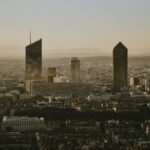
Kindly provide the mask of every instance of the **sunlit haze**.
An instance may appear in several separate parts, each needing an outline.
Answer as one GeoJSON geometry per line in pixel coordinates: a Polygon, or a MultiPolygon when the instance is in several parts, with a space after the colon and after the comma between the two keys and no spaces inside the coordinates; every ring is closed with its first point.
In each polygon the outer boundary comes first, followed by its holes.
{"type": "Polygon", "coordinates": [[[111,56],[113,47],[121,40],[124,44],[129,50],[129,55],[136,55],[140,54],[145,55],[150,55],[150,41],[149,43],[150,35],[150,0],[28,0],[24,1],[18,0],[1,0],[0,5],[0,16],[1,20],[0,37],[0,56],[10,56],[8,57],[14,56],[23,58],[25,53],[25,46],[29,44],[29,34],[30,28],[32,35],[32,42],[33,42],[41,38],[43,39],[43,55],[48,57],[59,56],[71,56],[77,55],[81,56],[98,55],[104,55],[111,56]]]}

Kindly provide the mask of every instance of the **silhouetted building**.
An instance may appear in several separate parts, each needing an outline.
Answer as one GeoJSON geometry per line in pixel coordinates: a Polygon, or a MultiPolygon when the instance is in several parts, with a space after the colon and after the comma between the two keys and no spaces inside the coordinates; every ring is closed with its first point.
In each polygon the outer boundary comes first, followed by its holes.
{"type": "Polygon", "coordinates": [[[47,80],[49,83],[53,83],[54,81],[54,77],[56,77],[56,68],[54,67],[49,67],[47,71],[47,80]]]}
{"type": "Polygon", "coordinates": [[[33,81],[41,80],[42,74],[42,39],[41,39],[37,41],[28,45],[27,47],[26,45],[26,90],[31,93],[31,85],[33,81]]]}
{"type": "Polygon", "coordinates": [[[114,47],[113,54],[113,91],[115,92],[119,92],[121,89],[122,88],[127,86],[128,79],[127,81],[128,75],[128,51],[126,47],[120,42],[114,47]]]}
{"type": "Polygon", "coordinates": [[[29,135],[22,132],[12,132],[10,127],[8,127],[7,132],[0,132],[0,149],[3,150],[11,150],[9,149],[15,150],[19,149],[24,150],[32,150],[30,149],[34,150],[35,148],[34,144],[33,143],[34,139],[35,141],[36,139],[33,135],[29,136],[29,135]]]}
{"type": "Polygon", "coordinates": [[[71,60],[71,82],[77,83],[80,82],[80,61],[77,57],[73,57],[71,60]]]}

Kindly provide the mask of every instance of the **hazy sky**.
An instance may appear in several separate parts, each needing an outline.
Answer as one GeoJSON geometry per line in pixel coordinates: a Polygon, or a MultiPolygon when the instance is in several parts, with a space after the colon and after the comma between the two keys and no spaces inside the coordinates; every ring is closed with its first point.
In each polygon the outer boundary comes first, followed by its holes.
{"type": "Polygon", "coordinates": [[[32,33],[32,41],[36,40],[42,37],[43,41],[43,51],[44,55],[49,55],[52,53],[70,53],[74,52],[79,53],[97,53],[111,55],[113,48],[117,42],[122,41],[128,48],[130,54],[140,54],[138,53],[150,54],[150,0],[0,0],[0,56],[8,54],[11,55],[24,56],[25,47],[29,42],[29,30],[31,27],[32,33]]]}

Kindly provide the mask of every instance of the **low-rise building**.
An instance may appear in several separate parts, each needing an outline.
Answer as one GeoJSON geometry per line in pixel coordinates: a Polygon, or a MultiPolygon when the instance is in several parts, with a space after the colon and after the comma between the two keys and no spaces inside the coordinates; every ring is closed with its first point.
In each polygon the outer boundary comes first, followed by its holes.
{"type": "Polygon", "coordinates": [[[44,118],[32,117],[18,117],[14,116],[12,117],[8,116],[4,116],[2,122],[2,131],[10,131],[21,132],[36,131],[40,130],[45,129],[45,125],[44,118]]]}

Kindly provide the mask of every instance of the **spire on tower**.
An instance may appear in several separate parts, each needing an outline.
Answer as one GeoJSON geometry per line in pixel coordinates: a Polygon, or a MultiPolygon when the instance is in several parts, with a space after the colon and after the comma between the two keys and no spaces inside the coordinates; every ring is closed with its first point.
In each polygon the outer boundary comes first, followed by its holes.
{"type": "Polygon", "coordinates": [[[30,45],[31,43],[31,28],[30,30],[30,45]]]}

